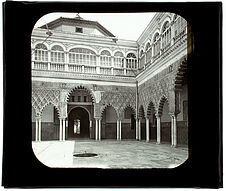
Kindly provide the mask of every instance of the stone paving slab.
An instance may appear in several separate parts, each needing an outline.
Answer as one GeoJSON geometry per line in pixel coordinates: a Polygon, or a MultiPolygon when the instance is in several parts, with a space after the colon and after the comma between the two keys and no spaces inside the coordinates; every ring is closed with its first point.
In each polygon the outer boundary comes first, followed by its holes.
{"type": "Polygon", "coordinates": [[[62,142],[58,141],[54,141],[32,142],[32,146],[35,154],[40,161],[47,166],[52,167],[79,168],[120,168],[124,169],[131,168],[172,168],[178,166],[184,162],[185,162],[188,156],[188,151],[187,147],[172,147],[168,144],[158,144],[151,142],[147,143],[142,141],[127,141],[105,140],[101,141],[89,140],[78,140],[74,141],[68,141],[62,142]],[[73,154],[82,154],[85,153],[94,153],[98,156],[90,157],[74,157],[73,154]]]}

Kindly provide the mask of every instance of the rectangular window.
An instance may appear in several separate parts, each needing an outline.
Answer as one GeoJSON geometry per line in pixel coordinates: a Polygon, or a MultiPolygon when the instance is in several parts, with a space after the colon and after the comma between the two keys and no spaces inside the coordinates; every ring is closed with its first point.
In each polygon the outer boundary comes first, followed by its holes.
{"type": "Polygon", "coordinates": [[[84,96],[84,102],[87,102],[87,96],[84,96]]]}
{"type": "Polygon", "coordinates": [[[77,27],[76,28],[76,32],[81,33],[83,33],[83,28],[77,27]]]}
{"type": "Polygon", "coordinates": [[[71,99],[72,102],[74,102],[74,96],[72,96],[71,99]]]}
{"type": "Polygon", "coordinates": [[[81,96],[78,96],[78,102],[82,101],[81,100],[81,96]]]}

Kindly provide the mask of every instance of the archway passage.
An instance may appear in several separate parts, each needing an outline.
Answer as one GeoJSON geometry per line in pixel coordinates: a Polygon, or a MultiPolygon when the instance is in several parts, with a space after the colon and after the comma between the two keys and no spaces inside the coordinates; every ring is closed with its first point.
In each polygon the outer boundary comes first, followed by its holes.
{"type": "Polygon", "coordinates": [[[122,120],[122,139],[133,139],[133,141],[136,137],[136,126],[135,113],[131,107],[126,107],[124,111],[124,118],[122,120]]]}
{"type": "Polygon", "coordinates": [[[168,100],[164,97],[162,97],[162,98],[159,105],[159,112],[161,115],[161,142],[167,143],[171,143],[171,119],[169,113],[169,105],[168,100]]]}
{"type": "Polygon", "coordinates": [[[102,115],[101,136],[104,139],[117,139],[117,115],[115,109],[111,106],[107,106],[104,111],[102,115]]]}
{"type": "Polygon", "coordinates": [[[147,117],[149,120],[149,139],[151,140],[155,140],[156,142],[157,136],[156,138],[157,132],[157,122],[155,114],[155,108],[153,102],[150,102],[147,109],[147,117]]]}
{"type": "Polygon", "coordinates": [[[139,109],[138,118],[139,116],[140,124],[140,129],[141,127],[140,132],[141,130],[140,134],[140,138],[141,140],[145,140],[146,138],[146,129],[145,116],[144,109],[142,105],[141,105],[139,109]]]}
{"type": "Polygon", "coordinates": [[[83,108],[81,107],[77,107],[73,109],[72,109],[69,114],[68,117],[68,139],[85,138],[90,138],[89,120],[89,115],[87,111],[83,108]]]}

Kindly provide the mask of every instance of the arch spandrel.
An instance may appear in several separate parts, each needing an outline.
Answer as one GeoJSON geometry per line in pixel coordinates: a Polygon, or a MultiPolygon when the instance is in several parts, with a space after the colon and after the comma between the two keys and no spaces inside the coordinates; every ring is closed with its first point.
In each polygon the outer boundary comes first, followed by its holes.
{"type": "Polygon", "coordinates": [[[119,116],[120,116],[118,112],[118,108],[115,108],[113,105],[110,104],[106,105],[102,105],[100,108],[100,116],[102,119],[104,111],[109,107],[112,107],[114,110],[116,114],[117,118],[119,118],[119,116]]]}
{"type": "Polygon", "coordinates": [[[163,107],[165,103],[166,104],[167,102],[168,106],[170,105],[169,102],[168,98],[164,95],[162,95],[159,100],[157,111],[157,113],[155,113],[159,116],[161,116],[163,111],[163,107]]]}
{"type": "Polygon", "coordinates": [[[119,111],[119,116],[121,120],[124,116],[125,111],[128,107],[129,108],[131,109],[134,116],[135,118],[136,116],[136,111],[135,107],[134,107],[130,105],[126,105],[122,107],[121,107],[119,111]]]}
{"type": "Polygon", "coordinates": [[[73,91],[80,88],[84,89],[89,92],[93,103],[96,103],[96,99],[94,91],[90,88],[86,86],[82,85],[78,85],[73,87],[72,88],[65,91],[65,97],[64,98],[66,102],[68,102],[70,95],[73,91]]]}
{"type": "Polygon", "coordinates": [[[125,92],[117,91],[119,92],[107,91],[109,92],[104,92],[102,93],[103,95],[100,102],[100,105],[111,105],[118,111],[116,111],[119,116],[121,112],[127,105],[131,105],[134,109],[136,104],[136,99],[135,92],[127,91],[128,92],[123,91],[125,92]]]}
{"type": "Polygon", "coordinates": [[[53,105],[59,110],[58,104],[59,105],[60,94],[60,90],[55,89],[39,88],[32,88],[32,106],[36,109],[37,113],[39,113],[41,116],[42,111],[48,104],[52,104],[53,105]]]}
{"type": "Polygon", "coordinates": [[[51,105],[56,109],[59,119],[61,116],[61,112],[59,106],[52,104],[54,103],[49,102],[48,104],[44,105],[40,111],[40,118],[42,115],[44,110],[47,106],[51,105]]]}

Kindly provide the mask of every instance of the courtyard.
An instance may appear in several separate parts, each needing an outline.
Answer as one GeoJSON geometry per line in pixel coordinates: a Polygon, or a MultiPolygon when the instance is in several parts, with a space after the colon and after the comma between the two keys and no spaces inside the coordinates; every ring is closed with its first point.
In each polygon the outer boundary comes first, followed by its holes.
{"type": "Polygon", "coordinates": [[[109,169],[120,168],[124,169],[131,168],[173,168],[178,166],[186,161],[188,157],[188,148],[184,146],[171,147],[171,145],[167,144],[156,144],[156,142],[150,142],[130,140],[121,141],[109,140],[96,141],[94,140],[83,139],[79,140],[69,140],[61,142],[59,141],[52,141],[32,142],[32,146],[34,153],[39,161],[45,165],[49,167],[56,168],[98,168],[109,169]],[[77,154],[83,154],[87,155],[92,154],[96,154],[96,156],[88,157],[81,157],[73,156],[77,154]]]}

